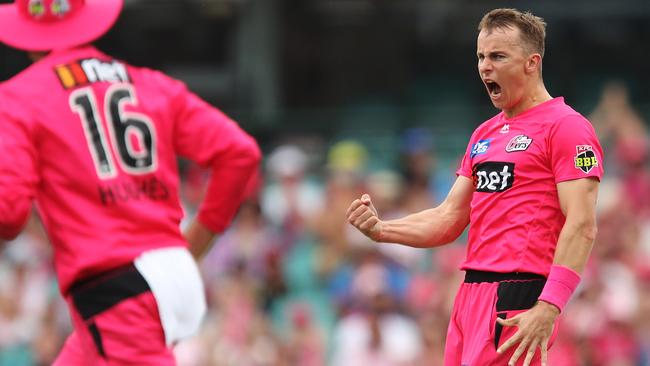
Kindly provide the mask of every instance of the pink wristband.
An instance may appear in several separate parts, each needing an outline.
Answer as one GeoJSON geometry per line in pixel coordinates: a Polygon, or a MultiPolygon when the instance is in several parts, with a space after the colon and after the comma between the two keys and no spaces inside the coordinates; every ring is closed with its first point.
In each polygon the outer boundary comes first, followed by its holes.
{"type": "Polygon", "coordinates": [[[559,265],[552,265],[548,278],[541,294],[538,299],[556,306],[561,312],[569,300],[579,283],[581,279],[579,274],[573,270],[567,267],[559,265]]]}

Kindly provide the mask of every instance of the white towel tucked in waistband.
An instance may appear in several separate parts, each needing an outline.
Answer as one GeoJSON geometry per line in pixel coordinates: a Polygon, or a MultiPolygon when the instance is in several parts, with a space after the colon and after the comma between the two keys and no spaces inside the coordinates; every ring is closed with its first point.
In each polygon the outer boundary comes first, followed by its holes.
{"type": "Polygon", "coordinates": [[[178,247],[173,247],[147,251],[138,257],[134,263],[136,267],[148,283],[157,302],[161,321],[167,345],[171,345],[194,334],[198,331],[207,309],[203,283],[195,260],[186,248],[178,247]]]}

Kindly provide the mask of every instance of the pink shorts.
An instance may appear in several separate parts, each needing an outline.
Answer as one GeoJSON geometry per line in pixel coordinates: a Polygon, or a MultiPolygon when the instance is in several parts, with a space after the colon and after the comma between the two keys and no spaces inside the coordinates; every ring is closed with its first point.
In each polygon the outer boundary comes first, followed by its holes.
{"type": "MultiPolygon", "coordinates": [[[[448,329],[445,351],[445,366],[475,366],[506,365],[516,349],[514,345],[501,355],[496,354],[496,349],[517,332],[517,327],[503,327],[496,322],[496,318],[510,318],[531,308],[537,300],[546,281],[544,277],[540,275],[527,273],[503,273],[485,272],[468,270],[465,279],[456,297],[453,310],[448,329]]],[[[541,365],[541,354],[538,349],[530,365],[541,365]]],[[[552,344],[557,332],[557,322],[556,322],[550,344],[552,344]]],[[[525,358],[525,354],[519,358],[517,365],[522,365],[525,358]]]]}
{"type": "Polygon", "coordinates": [[[172,366],[176,364],[173,354],[165,343],[164,333],[160,320],[156,301],[145,280],[133,265],[129,265],[73,286],[67,297],[74,328],[53,366],[115,366],[119,365],[164,366],[172,366]]]}

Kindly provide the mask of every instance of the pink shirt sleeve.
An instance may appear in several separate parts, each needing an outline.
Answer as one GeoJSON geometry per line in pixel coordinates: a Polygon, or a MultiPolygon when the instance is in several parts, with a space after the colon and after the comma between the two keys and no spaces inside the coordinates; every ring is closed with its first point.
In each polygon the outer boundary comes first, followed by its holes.
{"type": "Polygon", "coordinates": [[[600,180],[603,174],[603,152],[594,130],[590,122],[580,115],[571,115],[557,121],[551,128],[549,139],[549,150],[552,167],[556,183],[588,177],[594,177],[600,180]]]}
{"type": "Polygon", "coordinates": [[[456,172],[457,175],[461,175],[472,179],[472,164],[471,153],[475,138],[476,130],[470,138],[469,142],[462,160],[459,167],[456,172]]]}
{"type": "Polygon", "coordinates": [[[198,220],[207,227],[217,233],[222,232],[232,219],[244,198],[244,188],[257,170],[261,155],[259,148],[255,140],[224,114],[187,90],[183,84],[178,82],[176,93],[174,94],[171,107],[174,114],[174,143],[176,153],[211,169],[211,176],[205,196],[198,213],[198,220]]]}
{"type": "Polygon", "coordinates": [[[13,239],[19,234],[29,217],[38,181],[36,144],[32,142],[33,135],[30,130],[31,126],[25,123],[21,123],[7,113],[8,109],[0,103],[0,237],[7,240],[13,239]]]}

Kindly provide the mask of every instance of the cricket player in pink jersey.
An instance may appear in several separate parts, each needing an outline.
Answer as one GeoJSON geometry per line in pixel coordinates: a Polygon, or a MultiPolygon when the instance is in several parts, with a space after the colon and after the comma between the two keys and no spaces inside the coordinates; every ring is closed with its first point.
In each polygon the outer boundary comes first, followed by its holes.
{"type": "Polygon", "coordinates": [[[478,27],[477,53],[479,74],[494,106],[502,112],[481,124],[472,135],[455,183],[444,202],[439,206],[395,220],[380,221],[369,196],[364,195],[352,203],[347,214],[348,221],[370,238],[379,242],[399,243],[416,247],[433,247],[455,241],[469,224],[467,256],[461,268],[467,273],[456,298],[446,341],[445,366],[526,365],[547,365],[547,351],[556,332],[556,319],[578,284],[596,235],[595,207],[598,185],[603,173],[603,153],[590,122],[567,105],[562,97],[551,98],[542,81],[542,59],[544,54],[545,24],[541,18],[512,9],[495,9],[484,16],[478,27]]]}
{"type": "Polygon", "coordinates": [[[101,52],[88,44],[109,30],[123,7],[122,0],[16,0],[14,4],[0,5],[0,41],[18,49],[28,51],[35,62],[24,71],[0,85],[0,238],[11,239],[20,232],[35,202],[54,249],[55,265],[62,293],[69,303],[74,329],[54,365],[60,366],[93,365],[175,365],[170,346],[198,330],[206,308],[203,286],[195,260],[208,248],[216,233],[222,232],[234,215],[243,198],[244,187],[256,171],[261,156],[256,142],[228,117],[187,90],[184,84],[154,70],[134,67],[101,52]],[[196,219],[183,234],[179,227],[183,214],[179,200],[178,156],[189,158],[210,169],[212,175],[196,219]]]}

